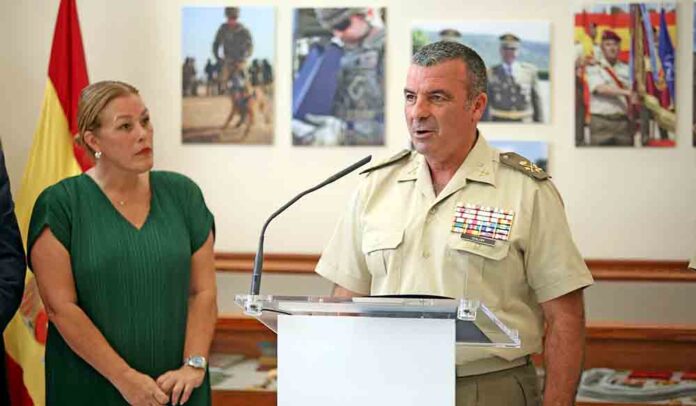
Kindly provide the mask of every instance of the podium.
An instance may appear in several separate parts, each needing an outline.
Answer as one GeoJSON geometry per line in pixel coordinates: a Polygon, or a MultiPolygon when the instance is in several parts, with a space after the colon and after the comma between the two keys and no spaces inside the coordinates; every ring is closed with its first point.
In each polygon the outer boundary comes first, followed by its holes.
{"type": "Polygon", "coordinates": [[[338,298],[322,297],[237,295],[234,302],[278,335],[278,406],[345,406],[422,405],[455,406],[455,351],[458,346],[520,348],[520,340],[517,332],[508,328],[483,304],[473,300],[415,296],[338,298]]]}

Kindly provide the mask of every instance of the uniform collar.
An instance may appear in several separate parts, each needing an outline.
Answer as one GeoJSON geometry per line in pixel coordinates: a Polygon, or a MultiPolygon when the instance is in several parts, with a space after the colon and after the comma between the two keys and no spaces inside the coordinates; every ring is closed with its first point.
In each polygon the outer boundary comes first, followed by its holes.
{"type": "MultiPolygon", "coordinates": [[[[496,164],[499,160],[499,155],[497,151],[491,147],[480,133],[474,146],[445,188],[438,197],[439,201],[465,186],[468,180],[472,181],[485,183],[495,186],[496,164]]],[[[429,169],[424,156],[420,154],[416,154],[416,158],[412,160],[410,164],[405,166],[397,180],[400,182],[411,181],[416,181],[417,186],[426,195],[433,194],[432,182],[429,169]]]]}

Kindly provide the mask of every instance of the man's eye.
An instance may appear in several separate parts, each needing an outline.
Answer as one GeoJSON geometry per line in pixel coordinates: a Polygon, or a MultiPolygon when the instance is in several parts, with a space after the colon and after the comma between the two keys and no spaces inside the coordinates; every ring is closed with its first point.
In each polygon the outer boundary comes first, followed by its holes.
{"type": "Polygon", "coordinates": [[[130,130],[132,128],[132,124],[128,123],[125,123],[121,125],[117,128],[124,130],[130,130]]]}
{"type": "Polygon", "coordinates": [[[141,125],[144,127],[146,127],[150,125],[150,119],[149,117],[145,117],[141,119],[141,125]]]}
{"type": "Polygon", "coordinates": [[[406,94],[408,95],[405,95],[405,100],[408,102],[414,102],[416,98],[415,95],[410,94],[406,94]]]}

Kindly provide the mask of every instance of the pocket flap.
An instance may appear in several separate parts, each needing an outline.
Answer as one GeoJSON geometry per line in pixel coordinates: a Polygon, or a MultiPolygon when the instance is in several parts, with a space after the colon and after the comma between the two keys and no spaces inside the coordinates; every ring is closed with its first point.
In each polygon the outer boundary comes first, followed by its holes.
{"type": "Polygon", "coordinates": [[[403,230],[399,231],[393,230],[369,230],[364,233],[362,244],[362,250],[364,254],[380,250],[395,249],[400,245],[403,239],[403,230]]]}
{"type": "Polygon", "coordinates": [[[507,256],[510,248],[510,243],[507,241],[501,241],[497,240],[495,246],[490,246],[483,244],[479,244],[474,242],[461,239],[460,234],[455,234],[450,237],[448,244],[449,248],[456,250],[463,251],[493,260],[500,260],[507,256]]]}

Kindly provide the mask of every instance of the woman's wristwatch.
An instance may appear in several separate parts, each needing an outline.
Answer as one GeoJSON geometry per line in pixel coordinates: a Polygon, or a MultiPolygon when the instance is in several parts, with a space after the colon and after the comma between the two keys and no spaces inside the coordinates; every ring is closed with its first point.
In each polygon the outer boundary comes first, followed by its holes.
{"type": "Polygon", "coordinates": [[[184,360],[184,365],[199,369],[205,370],[207,366],[207,359],[202,356],[196,355],[192,355],[184,360]]]}

